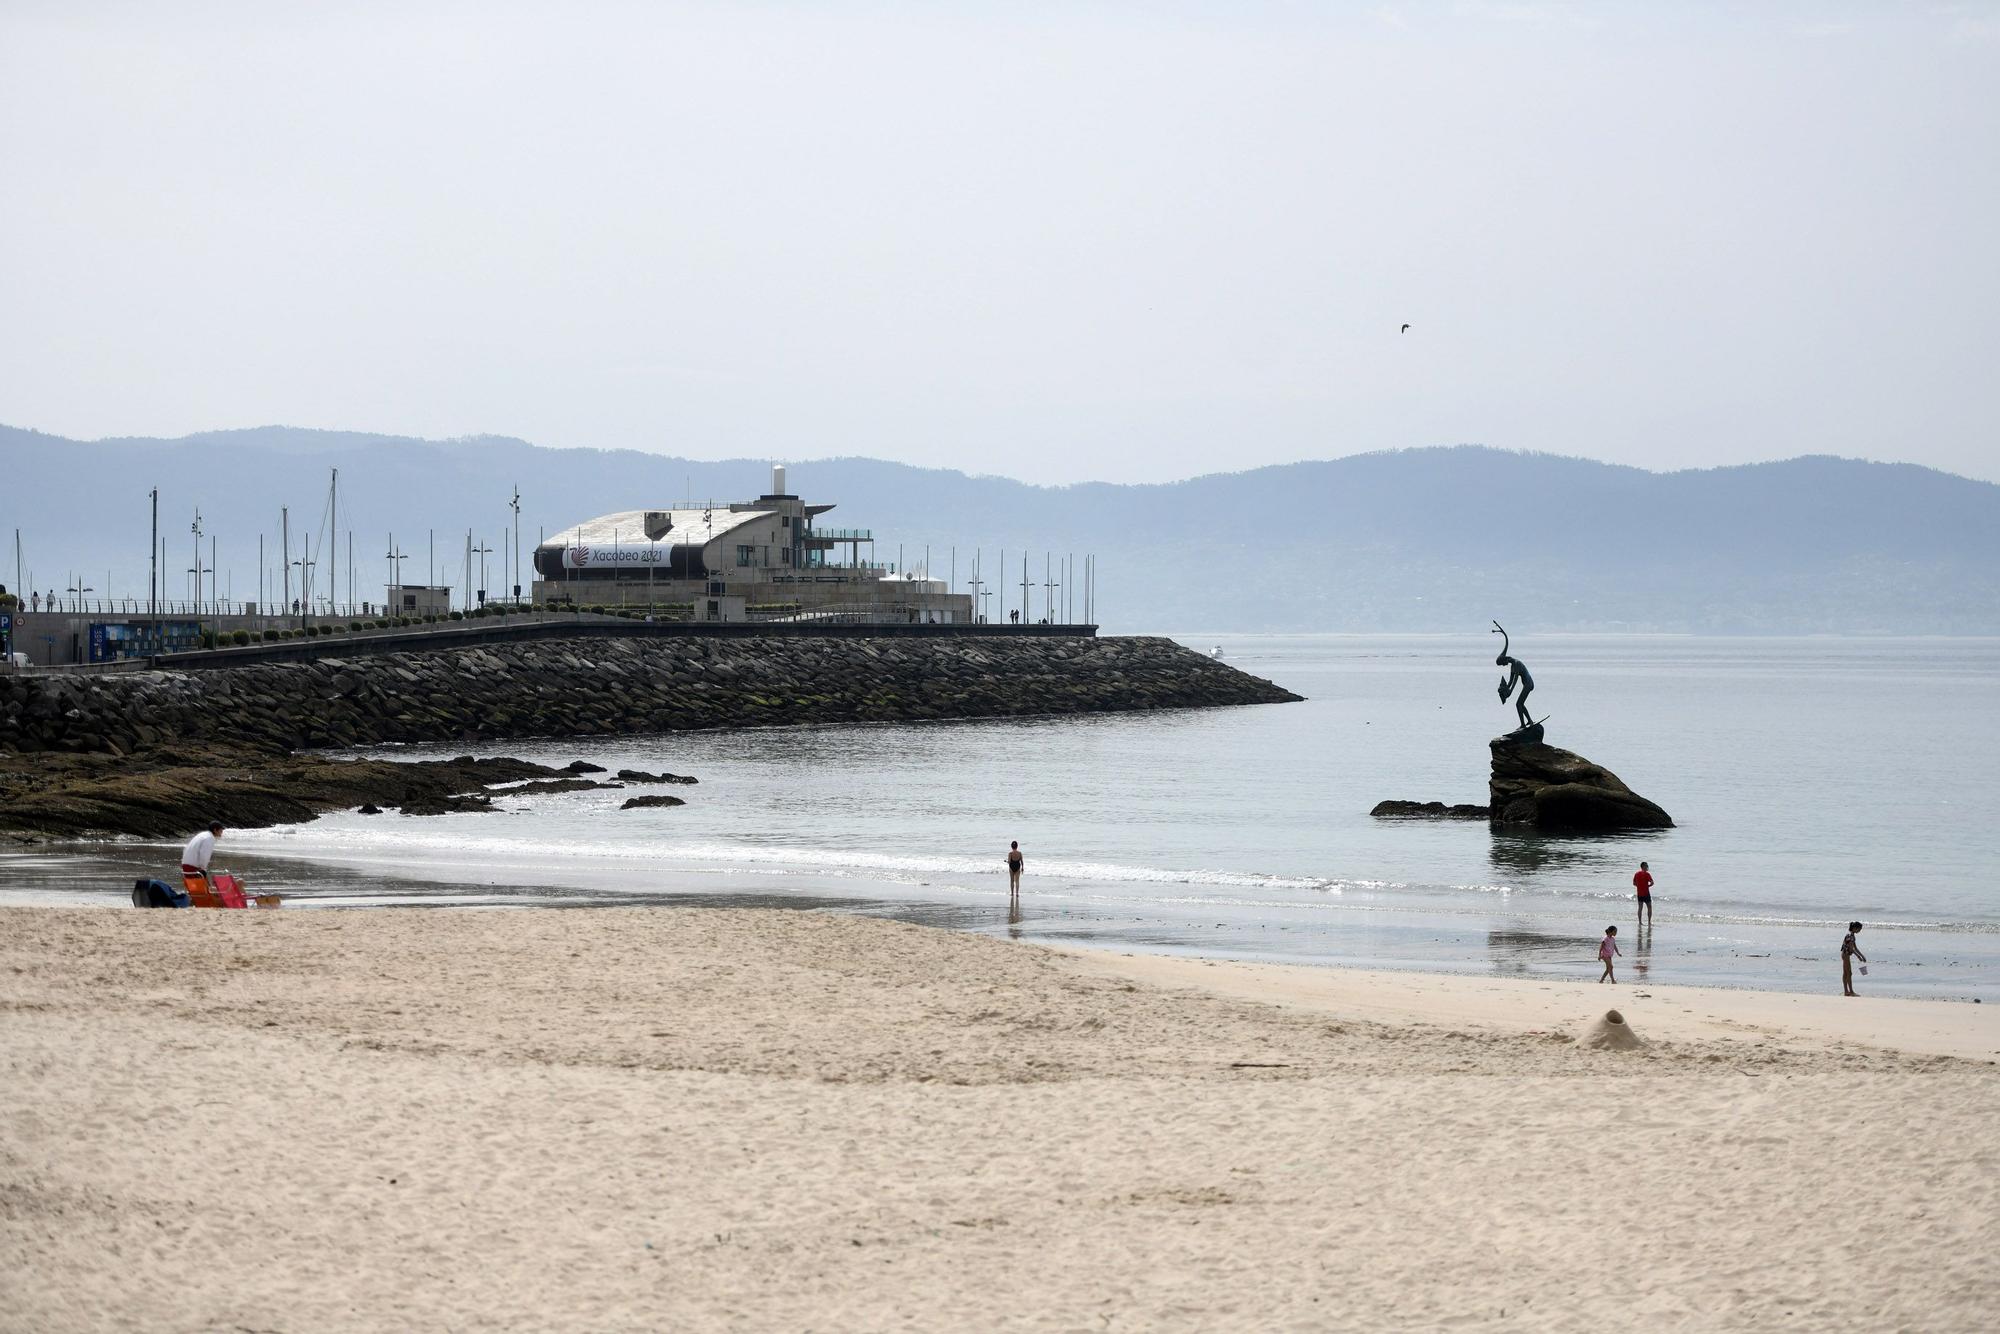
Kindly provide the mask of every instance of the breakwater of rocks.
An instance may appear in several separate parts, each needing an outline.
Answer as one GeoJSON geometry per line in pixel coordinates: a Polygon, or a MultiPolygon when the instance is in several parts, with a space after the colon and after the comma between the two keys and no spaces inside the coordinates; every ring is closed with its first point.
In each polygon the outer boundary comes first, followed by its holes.
{"type": "Polygon", "coordinates": [[[166,670],[98,675],[36,674],[0,677],[0,750],[119,754],[179,743],[230,743],[275,751],[384,743],[522,739],[814,723],[927,720],[1148,710],[1292,701],[1297,695],[1160,637],[832,638],[773,634],[730,638],[557,639],[189,671],[166,670]]]}

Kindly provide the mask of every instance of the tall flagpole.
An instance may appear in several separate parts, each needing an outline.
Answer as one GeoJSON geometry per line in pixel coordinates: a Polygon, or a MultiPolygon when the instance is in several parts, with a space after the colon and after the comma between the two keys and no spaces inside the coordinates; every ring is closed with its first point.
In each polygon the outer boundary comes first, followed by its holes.
{"type": "MultiPolygon", "coordinates": [[[[150,491],[152,534],[149,553],[151,568],[149,575],[149,615],[153,622],[154,638],[153,652],[157,654],[162,651],[160,645],[161,628],[159,622],[158,593],[159,568],[158,563],[158,490],[156,486],[150,491]]],[[[19,577],[19,537],[17,528],[17,585],[19,577]]]]}

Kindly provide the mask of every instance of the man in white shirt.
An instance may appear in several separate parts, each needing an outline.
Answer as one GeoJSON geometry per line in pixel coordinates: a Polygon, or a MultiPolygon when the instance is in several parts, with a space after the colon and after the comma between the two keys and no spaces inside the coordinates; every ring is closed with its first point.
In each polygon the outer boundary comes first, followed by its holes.
{"type": "Polygon", "coordinates": [[[206,878],[217,838],[223,833],[223,825],[217,821],[211,823],[207,829],[198,833],[190,839],[184,849],[181,861],[181,869],[184,874],[200,874],[206,878]]]}

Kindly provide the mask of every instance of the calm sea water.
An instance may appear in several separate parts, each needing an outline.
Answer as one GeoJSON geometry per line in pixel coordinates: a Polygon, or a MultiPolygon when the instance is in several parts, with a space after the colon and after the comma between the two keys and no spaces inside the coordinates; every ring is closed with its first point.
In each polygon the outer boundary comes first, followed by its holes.
{"type": "MultiPolygon", "coordinates": [[[[1619,924],[1626,980],[1825,990],[1838,985],[1837,946],[1848,918],[1864,919],[1871,992],[2000,1000],[2000,641],[1555,636],[1520,640],[1552,743],[1586,754],[1671,811],[1680,827],[1646,836],[1564,839],[1492,834],[1484,824],[1381,822],[1367,813],[1383,797],[1484,802],[1489,738],[1513,722],[1496,697],[1493,637],[1195,636],[1182,640],[1307,696],[1303,704],[1135,716],[810,728],[508,745],[495,752],[696,774],[683,809],[619,811],[625,791],[517,799],[504,813],[424,818],[338,814],[302,826],[230,833],[226,860],[300,903],[778,902],[846,908],[1028,938],[1212,955],[1594,978],[1596,939],[1619,924]],[[1634,928],[1629,879],[1642,857],[1657,875],[1655,927],[1634,928]],[[1030,859],[1022,910],[1009,914],[1000,858],[1016,838],[1030,859]]],[[[12,860],[10,901],[114,901],[137,864],[172,855],[100,844],[12,860]]],[[[394,749],[411,758],[463,748],[394,749]]]]}

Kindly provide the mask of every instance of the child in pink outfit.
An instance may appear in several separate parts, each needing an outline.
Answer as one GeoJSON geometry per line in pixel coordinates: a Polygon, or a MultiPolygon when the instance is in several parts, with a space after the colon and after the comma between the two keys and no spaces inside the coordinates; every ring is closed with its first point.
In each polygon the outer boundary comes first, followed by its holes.
{"type": "Polygon", "coordinates": [[[1607,926],[1607,932],[1600,945],[1599,956],[1604,965],[1604,971],[1598,980],[1601,983],[1608,981],[1615,984],[1616,980],[1613,969],[1613,958],[1621,953],[1616,943],[1617,926],[1607,926]]]}

